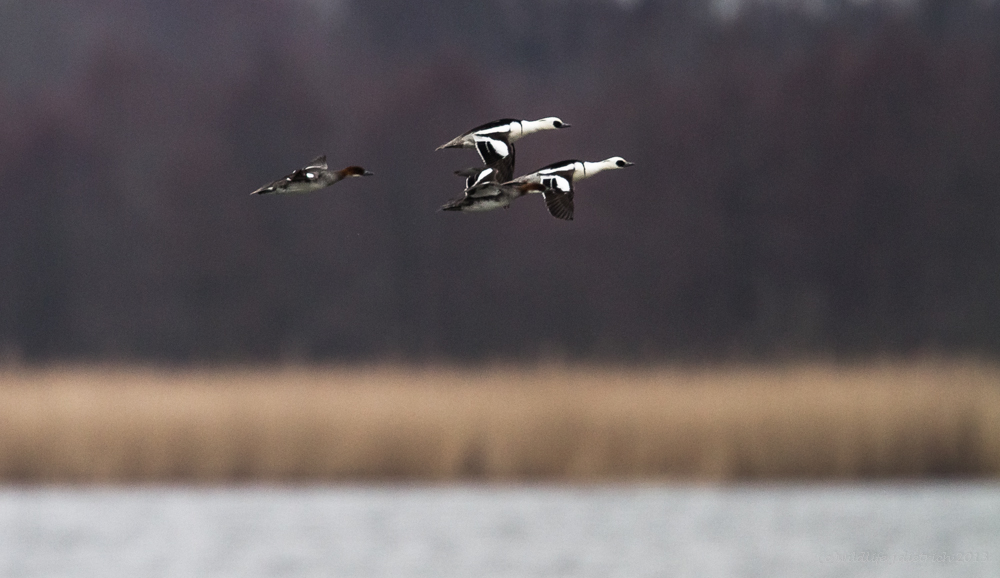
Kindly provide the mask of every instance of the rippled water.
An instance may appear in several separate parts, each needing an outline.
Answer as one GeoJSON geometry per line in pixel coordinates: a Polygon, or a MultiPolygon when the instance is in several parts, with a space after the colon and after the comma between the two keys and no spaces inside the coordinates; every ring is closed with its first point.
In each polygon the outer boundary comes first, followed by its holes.
{"type": "Polygon", "coordinates": [[[1000,576],[1000,485],[941,485],[677,487],[673,486],[623,486],[572,488],[556,486],[460,486],[179,488],[91,489],[63,488],[0,488],[0,577],[230,577],[310,576],[379,577],[683,577],[1000,576]]]}

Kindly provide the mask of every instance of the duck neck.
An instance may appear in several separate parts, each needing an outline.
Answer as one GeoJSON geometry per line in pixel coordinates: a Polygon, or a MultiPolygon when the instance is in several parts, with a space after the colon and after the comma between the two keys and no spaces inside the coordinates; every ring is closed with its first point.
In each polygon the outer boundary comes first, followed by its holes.
{"type": "Polygon", "coordinates": [[[607,160],[603,161],[595,162],[589,162],[585,161],[581,163],[582,167],[582,175],[581,173],[581,169],[578,169],[574,179],[589,178],[603,171],[614,167],[613,163],[607,160]]]}
{"type": "Polygon", "coordinates": [[[346,169],[342,169],[337,171],[323,171],[318,175],[318,180],[322,182],[327,186],[345,178],[346,178],[346,169]]]}
{"type": "Polygon", "coordinates": [[[542,121],[543,120],[531,121],[526,120],[519,123],[520,131],[518,138],[546,129],[552,128],[551,123],[542,121]]]}

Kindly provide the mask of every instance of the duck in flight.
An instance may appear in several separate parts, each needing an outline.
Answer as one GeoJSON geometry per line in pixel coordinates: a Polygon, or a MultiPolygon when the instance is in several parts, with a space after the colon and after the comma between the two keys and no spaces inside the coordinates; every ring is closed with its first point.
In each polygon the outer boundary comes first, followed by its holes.
{"type": "MultiPolygon", "coordinates": [[[[515,157],[514,142],[530,134],[541,131],[567,128],[572,126],[556,117],[547,117],[536,121],[509,119],[500,119],[476,127],[440,146],[436,150],[451,148],[475,148],[482,160],[485,166],[477,169],[482,172],[488,169],[494,169],[489,177],[496,182],[506,182],[513,178],[515,157]]],[[[456,172],[461,176],[465,176],[474,181],[481,176],[467,174],[477,170],[475,168],[456,172]]]]}
{"type": "Polygon", "coordinates": [[[538,192],[542,194],[549,212],[554,217],[565,220],[572,220],[574,212],[574,182],[591,177],[606,170],[626,168],[635,165],[618,156],[595,162],[567,160],[548,165],[534,172],[501,184],[486,180],[466,189],[465,196],[442,207],[443,210],[489,210],[497,208],[506,208],[512,200],[528,193],[538,192]],[[505,203],[495,200],[504,199],[505,203]]]}
{"type": "Polygon", "coordinates": [[[487,181],[467,190],[463,196],[453,200],[441,207],[441,211],[463,211],[472,212],[487,211],[502,208],[508,208],[512,200],[533,192],[542,194],[545,190],[545,186],[539,183],[524,183],[507,186],[501,186],[491,181],[487,181]]]}
{"type": "Polygon", "coordinates": [[[322,189],[348,177],[372,176],[372,173],[359,166],[351,166],[335,171],[329,171],[325,155],[321,155],[302,168],[283,178],[263,186],[251,193],[256,195],[271,194],[286,194],[307,193],[322,189]]]}

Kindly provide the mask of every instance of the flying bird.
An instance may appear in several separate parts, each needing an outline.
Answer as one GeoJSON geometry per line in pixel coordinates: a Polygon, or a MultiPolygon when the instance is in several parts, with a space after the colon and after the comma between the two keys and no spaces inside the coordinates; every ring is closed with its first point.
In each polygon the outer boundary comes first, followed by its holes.
{"type": "MultiPolygon", "coordinates": [[[[555,117],[548,117],[534,121],[510,119],[502,119],[490,122],[474,128],[442,145],[435,150],[450,148],[475,148],[482,160],[485,166],[478,170],[494,169],[491,178],[497,182],[505,182],[513,178],[515,158],[514,142],[530,134],[541,131],[567,128],[572,126],[555,117]]],[[[473,171],[478,169],[468,169],[457,172],[462,176],[470,176],[462,172],[473,171]]]]}
{"type": "Polygon", "coordinates": [[[372,176],[372,173],[359,166],[351,166],[335,171],[329,171],[325,155],[321,155],[302,168],[283,178],[263,186],[251,193],[255,195],[272,194],[288,194],[307,193],[322,189],[348,177],[372,176]]]}
{"type": "Polygon", "coordinates": [[[492,210],[500,208],[508,208],[511,202],[515,199],[533,192],[537,193],[545,191],[545,186],[539,183],[525,183],[507,186],[501,186],[491,181],[484,183],[492,186],[478,186],[467,189],[463,196],[453,200],[441,207],[441,211],[462,211],[475,212],[492,210]]]}
{"type": "MultiPolygon", "coordinates": [[[[602,161],[594,162],[575,160],[566,160],[548,165],[534,172],[504,183],[482,182],[466,190],[465,198],[473,198],[505,196],[514,199],[530,192],[540,192],[543,196],[548,211],[554,217],[565,220],[572,220],[574,213],[574,182],[591,177],[606,170],[626,168],[634,165],[621,157],[612,157],[602,161]]],[[[486,210],[500,207],[498,205],[478,210],[486,210]]],[[[449,204],[458,203],[460,199],[449,204]]]]}

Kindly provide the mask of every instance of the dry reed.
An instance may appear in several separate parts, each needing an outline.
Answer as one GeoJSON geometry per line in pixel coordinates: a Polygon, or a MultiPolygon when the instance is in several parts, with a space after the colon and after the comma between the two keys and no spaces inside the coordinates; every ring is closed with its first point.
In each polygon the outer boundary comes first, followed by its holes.
{"type": "Polygon", "coordinates": [[[996,477],[1000,472],[1000,368],[987,364],[938,362],[844,367],[809,363],[780,368],[649,369],[637,370],[497,367],[477,370],[389,368],[238,369],[169,371],[146,368],[72,368],[0,370],[0,480],[25,482],[249,481],[523,479],[586,481],[680,479],[684,480],[835,479],[946,476],[996,477]]]}

